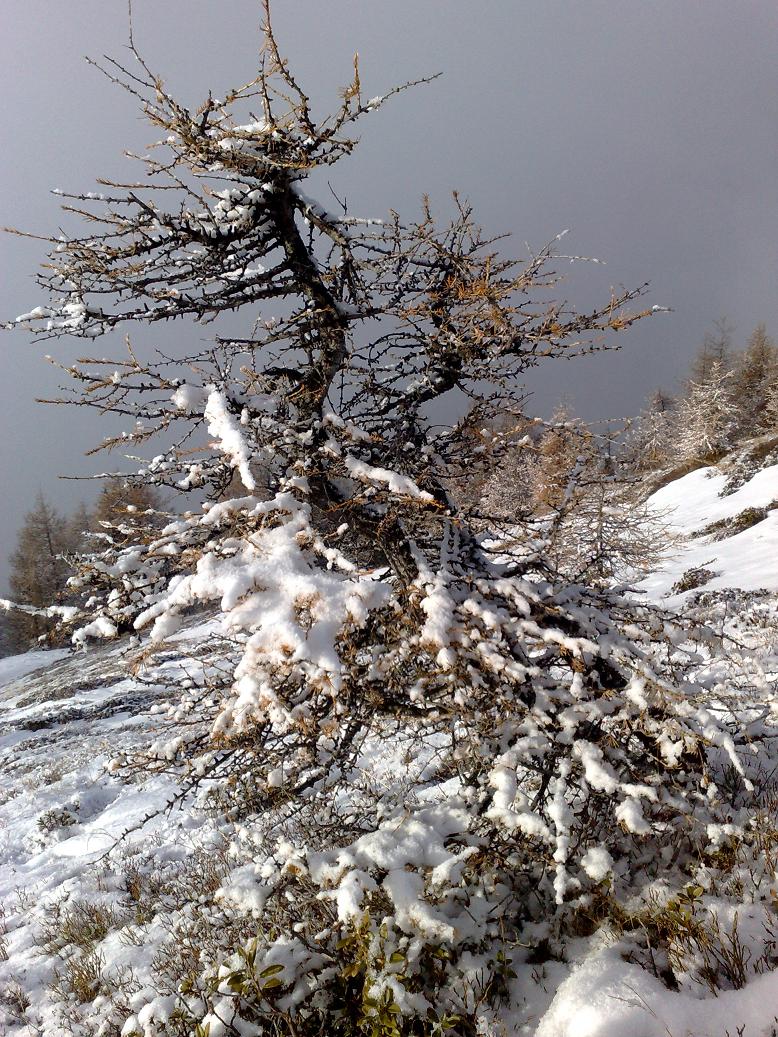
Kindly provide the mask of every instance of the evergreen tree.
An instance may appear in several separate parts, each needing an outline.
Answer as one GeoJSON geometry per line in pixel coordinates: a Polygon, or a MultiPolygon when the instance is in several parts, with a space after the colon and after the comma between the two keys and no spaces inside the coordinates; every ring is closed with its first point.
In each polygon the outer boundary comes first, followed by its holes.
{"type": "MultiPolygon", "coordinates": [[[[40,492],[34,507],[27,513],[17,536],[16,546],[10,557],[10,570],[9,585],[14,600],[37,609],[43,609],[60,601],[68,571],[64,556],[71,546],[67,522],[52,506],[40,492]]],[[[15,651],[23,651],[53,628],[54,623],[43,615],[15,612],[9,614],[9,625],[12,645],[15,651]]]]}
{"type": "Polygon", "coordinates": [[[774,344],[768,335],[764,324],[759,324],[754,330],[744,351],[737,357],[731,384],[731,390],[737,411],[738,436],[745,437],[757,435],[769,429],[769,421],[766,408],[771,388],[778,382],[778,354],[774,344]]]}

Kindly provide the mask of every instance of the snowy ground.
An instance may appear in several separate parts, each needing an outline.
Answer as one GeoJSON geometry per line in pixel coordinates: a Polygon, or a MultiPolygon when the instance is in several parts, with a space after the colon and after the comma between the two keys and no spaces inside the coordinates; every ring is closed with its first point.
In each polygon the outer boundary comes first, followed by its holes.
{"type": "MultiPolygon", "coordinates": [[[[732,606],[737,616],[729,617],[726,625],[742,635],[745,626],[752,643],[760,643],[759,669],[776,679],[778,647],[773,633],[761,638],[761,630],[749,629],[744,607],[752,600],[774,616],[778,601],[778,464],[762,469],[735,491],[728,493],[730,476],[714,467],[700,468],[674,481],[653,494],[649,501],[670,533],[665,559],[657,570],[639,584],[638,589],[657,604],[681,611],[701,592],[735,593],[732,606]],[[683,592],[676,589],[687,573],[709,569],[698,577],[702,582],[683,592]]],[[[691,983],[688,990],[670,991],[650,973],[624,960],[623,949],[601,932],[581,948],[581,955],[562,980],[549,984],[556,990],[536,1029],[526,1029],[537,1037],[776,1037],[778,1033],[778,971],[755,976],[743,990],[720,991],[717,997],[691,983]]],[[[745,927],[750,913],[745,902],[739,913],[740,925],[745,927]]],[[[529,991],[529,1000],[538,993],[529,991]]]]}
{"type": "MultiPolygon", "coordinates": [[[[151,847],[159,863],[182,862],[219,839],[210,820],[187,811],[164,812],[143,825],[144,817],[164,809],[177,790],[171,779],[154,777],[129,783],[107,774],[106,765],[117,752],[148,741],[156,726],[153,710],[165,701],[165,685],[143,683],[127,674],[127,659],[121,649],[97,647],[85,655],[63,651],[39,652],[0,661],[0,937],[0,1035],[63,1035],[72,991],[52,997],[51,988],[70,956],[82,953],[78,945],[58,947],[57,928],[64,917],[61,905],[94,906],[99,913],[85,922],[100,926],[106,920],[125,937],[107,931],[99,952],[105,970],[145,964],[131,945],[132,897],[128,897],[119,863],[146,856],[151,847]]],[[[151,934],[146,949],[155,949],[160,939],[151,934]]],[[[141,967],[136,985],[142,992],[144,975],[141,967]]],[[[190,641],[195,642],[199,632],[193,629],[190,641]]]]}
{"type": "MultiPolygon", "coordinates": [[[[177,636],[177,646],[152,682],[128,674],[132,649],[100,646],[85,654],[39,652],[0,661],[0,1033],[5,1037],[152,1035],[175,1007],[175,991],[158,989],[151,959],[175,939],[177,919],[189,909],[169,893],[175,887],[197,903],[200,891],[217,888],[226,864],[227,827],[194,806],[163,812],[177,790],[171,778],[150,776],[124,780],[106,773],[106,764],[117,752],[148,741],[160,721],[154,709],[166,702],[165,666],[177,666],[203,640],[205,628],[195,627],[177,636]],[[80,963],[97,963],[96,999],[87,1006],[74,979],[80,963]],[[110,1008],[98,975],[131,976],[125,1001],[110,1008]],[[145,904],[129,877],[140,876],[159,901],[145,904]],[[79,944],[77,922],[93,927],[79,944]]],[[[566,961],[519,967],[513,986],[516,1007],[493,1037],[523,1034],[550,1037],[775,1037],[778,1033],[778,972],[756,975],[743,990],[723,991],[715,998],[700,983],[672,992],[643,968],[624,959],[624,946],[602,932],[579,942],[566,961]]],[[[704,568],[714,572],[703,590],[778,591],[778,509],[768,510],[778,498],[778,465],[762,470],[741,489],[722,497],[726,478],[714,469],[700,469],[661,489],[651,500],[681,537],[661,567],[641,585],[652,599],[680,608],[692,590],[678,594],[671,591],[689,570],[704,568]],[[720,523],[739,520],[747,511],[748,529],[720,523]],[[716,532],[698,535],[716,522],[716,532]]],[[[744,902],[740,920],[745,940],[763,912],[763,905],[744,902]]]]}
{"type": "Polygon", "coordinates": [[[706,591],[733,588],[745,591],[764,590],[778,591],[778,464],[762,470],[735,492],[724,494],[728,476],[712,467],[698,469],[662,488],[651,497],[650,502],[673,533],[680,535],[680,541],[669,548],[666,562],[640,585],[651,599],[679,605],[682,597],[672,591],[688,570],[709,569],[713,575],[701,585],[706,591]],[[738,524],[745,525],[754,522],[738,532],[738,524]],[[715,524],[717,529],[706,533],[715,524]]]}

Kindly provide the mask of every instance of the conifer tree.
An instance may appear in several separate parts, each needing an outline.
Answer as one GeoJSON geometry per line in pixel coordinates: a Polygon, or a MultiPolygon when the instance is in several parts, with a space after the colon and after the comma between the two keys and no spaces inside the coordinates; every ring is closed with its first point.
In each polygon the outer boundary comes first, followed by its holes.
{"type": "Polygon", "coordinates": [[[580,423],[572,420],[566,407],[560,405],[555,411],[540,441],[531,472],[531,487],[532,503],[535,509],[548,511],[560,508],[570,488],[570,481],[574,470],[586,447],[587,433],[580,423]]]}
{"type": "MultiPolygon", "coordinates": [[[[39,492],[33,509],[27,513],[18,534],[16,546],[10,557],[10,569],[9,584],[12,595],[18,601],[36,609],[43,609],[60,601],[68,571],[64,556],[71,546],[67,522],[39,492]]],[[[51,629],[55,623],[42,615],[33,613],[11,612],[8,620],[12,645],[15,651],[23,651],[51,629]]]]}
{"type": "Polygon", "coordinates": [[[603,585],[618,580],[634,580],[656,563],[669,536],[660,518],[639,499],[629,472],[631,462],[618,458],[613,431],[594,431],[579,420],[571,419],[565,408],[560,406],[544,431],[533,440],[527,436],[507,455],[486,484],[481,511],[501,519],[505,536],[517,540],[544,537],[545,556],[557,573],[569,580],[603,585]]]}
{"type": "Polygon", "coordinates": [[[163,517],[159,515],[161,500],[159,492],[153,487],[137,481],[129,481],[114,477],[106,483],[99,494],[90,519],[89,526],[97,530],[107,525],[113,525],[132,516],[146,522],[152,527],[158,527],[163,521],[163,517]]]}
{"type": "Polygon", "coordinates": [[[3,658],[14,653],[15,648],[13,635],[10,626],[10,614],[0,607],[0,658],[3,658]]]}
{"type": "Polygon", "coordinates": [[[476,435],[497,406],[519,405],[525,376],[542,358],[566,356],[601,345],[649,312],[629,309],[639,291],[627,291],[583,313],[554,300],[553,247],[520,264],[501,255],[460,198],[442,226],[426,204],[419,221],[361,219],[326,207],[306,193],[306,180],[317,170],[327,175],[356,147],[355,125],[399,92],[366,98],[358,65],[333,114],[321,120],[275,43],[267,10],[265,62],[254,81],[193,111],[176,101],[135,51],[132,71],[112,62],[104,70],[139,100],[162,140],[139,179],[107,185],[102,200],[77,195],[72,206],[92,213],[82,236],[53,237],[50,261],[40,276],[47,302],[18,320],[50,336],[100,337],[120,325],[157,325],[187,316],[207,322],[237,308],[247,314],[248,337],[225,336],[175,369],[166,358],[87,359],[64,366],[91,405],[129,417],[130,429],[115,442],[138,449],[161,432],[163,445],[141,469],[147,484],[196,493],[196,504],[166,524],[96,552],[81,578],[87,598],[75,635],[78,644],[132,630],[161,647],[194,603],[212,606],[221,666],[191,661],[163,735],[142,754],[118,759],[117,767],[175,770],[194,787],[206,778],[235,810],[243,789],[252,793],[240,834],[253,849],[249,872],[226,879],[223,895],[253,914],[253,940],[223,962],[210,962],[178,992],[175,1010],[191,1032],[392,1035],[483,1032],[508,990],[512,952],[553,931],[570,933],[595,901],[602,917],[658,880],[684,888],[706,854],[751,837],[745,818],[735,834],[731,821],[760,757],[756,733],[744,752],[692,676],[688,639],[650,609],[603,586],[572,582],[549,559],[543,534],[509,544],[450,492],[450,472],[479,458],[476,435]],[[370,770],[377,747],[401,745],[409,764],[378,781],[370,770]],[[256,466],[265,466],[271,494],[258,493],[256,466]],[[245,492],[224,499],[235,472],[245,492]]]}
{"type": "Polygon", "coordinates": [[[69,553],[82,553],[88,551],[90,547],[89,540],[89,534],[93,526],[94,518],[92,511],[88,508],[84,502],[80,502],[72,513],[66,520],[66,537],[69,553]]]}
{"type": "Polygon", "coordinates": [[[728,371],[732,366],[733,336],[734,329],[725,316],[714,321],[712,330],[704,335],[703,342],[692,364],[689,379],[689,384],[704,385],[714,372],[714,364],[717,371],[728,371]]]}
{"type": "Polygon", "coordinates": [[[733,445],[737,422],[737,409],[732,397],[732,372],[726,369],[721,361],[717,360],[711,364],[706,380],[701,382],[690,382],[689,391],[678,408],[677,439],[680,459],[710,463],[721,457],[733,445]]]}
{"type": "Polygon", "coordinates": [[[778,381],[770,386],[767,394],[764,413],[764,427],[766,432],[771,433],[778,434],[778,381]]]}
{"type": "Polygon", "coordinates": [[[738,434],[742,437],[755,436],[769,429],[769,421],[766,409],[771,387],[778,382],[778,354],[764,324],[759,324],[752,333],[744,351],[738,356],[734,367],[731,389],[737,412],[738,434]]]}
{"type": "Polygon", "coordinates": [[[655,390],[636,423],[625,446],[624,454],[625,462],[639,474],[657,471],[670,462],[674,454],[674,432],[673,432],[675,401],[661,390],[655,390]]]}

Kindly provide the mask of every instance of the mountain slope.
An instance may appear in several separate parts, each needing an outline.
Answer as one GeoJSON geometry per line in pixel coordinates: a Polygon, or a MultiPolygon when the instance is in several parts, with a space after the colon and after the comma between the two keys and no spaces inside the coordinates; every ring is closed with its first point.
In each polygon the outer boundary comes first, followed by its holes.
{"type": "Polygon", "coordinates": [[[134,664],[132,649],[100,646],[72,656],[68,651],[39,652],[0,661],[0,888],[2,948],[0,955],[0,1035],[13,1034],[118,1033],[130,1006],[112,1012],[104,997],[112,988],[111,976],[126,972],[143,1005],[157,996],[150,962],[168,935],[163,931],[146,933],[143,950],[132,944],[131,928],[140,911],[127,879],[141,868],[161,879],[166,868],[183,874],[204,846],[212,848],[220,843],[213,820],[188,810],[163,813],[179,789],[170,777],[157,776],[131,781],[113,776],[107,770],[115,753],[149,743],[159,724],[157,712],[166,702],[164,671],[186,659],[204,633],[198,627],[180,639],[180,647],[152,673],[131,674],[134,664]],[[97,994],[97,1013],[86,1001],[97,994]],[[83,1018],[87,1029],[82,1031],[74,1021],[83,1018]]]}
{"type": "MultiPolygon", "coordinates": [[[[85,653],[39,652],[0,661],[0,1010],[2,1037],[165,1037],[192,1033],[178,1011],[185,978],[249,940],[253,930],[251,903],[262,891],[240,822],[209,806],[208,789],[167,811],[180,790],[173,775],[112,774],[109,763],[116,754],[148,743],[159,734],[170,695],[170,673],[199,666],[213,628],[201,623],[177,634],[151,666],[135,644],[98,646],[85,653]]],[[[711,993],[695,947],[686,948],[688,971],[678,989],[671,989],[640,959],[628,927],[619,933],[602,928],[551,953],[544,962],[519,964],[508,982],[512,1006],[489,1032],[490,1037],[619,1037],[630,1032],[646,1037],[775,1037],[778,1027],[778,922],[774,922],[778,891],[772,874],[742,871],[738,904],[714,880],[690,899],[689,918],[716,917],[738,941],[729,950],[741,953],[746,986],[711,993]]],[[[730,494],[727,475],[714,467],[689,473],[655,493],[650,502],[676,537],[660,567],[637,588],[661,605],[704,620],[720,616],[720,601],[735,602],[726,619],[754,648],[711,677],[716,696],[727,683],[759,702],[775,696],[778,572],[778,465],[764,468],[730,494]]],[[[369,766],[375,775],[403,775],[406,749],[396,738],[377,748],[369,766]]],[[[209,1037],[229,1037],[235,1031],[214,1024],[209,1037]]],[[[658,883],[657,904],[670,894],[658,883]]]]}
{"type": "Polygon", "coordinates": [[[672,482],[652,495],[648,501],[679,540],[669,546],[666,561],[639,586],[654,600],[672,599],[674,605],[680,604],[680,596],[704,586],[707,592],[729,588],[745,591],[778,591],[778,464],[761,470],[733,492],[727,493],[728,475],[715,466],[698,469],[672,482]],[[682,591],[684,574],[699,571],[698,582],[691,576],[687,582],[696,584],[682,591]]]}

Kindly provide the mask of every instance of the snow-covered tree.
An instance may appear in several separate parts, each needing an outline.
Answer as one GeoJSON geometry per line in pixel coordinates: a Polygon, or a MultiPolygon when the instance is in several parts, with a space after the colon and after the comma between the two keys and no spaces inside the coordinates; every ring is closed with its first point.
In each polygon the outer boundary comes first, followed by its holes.
{"type": "Polygon", "coordinates": [[[765,403],[764,418],[764,427],[766,432],[778,433],[778,381],[775,384],[771,385],[768,391],[765,403]]]}
{"type": "Polygon", "coordinates": [[[706,383],[710,376],[714,374],[714,364],[720,370],[729,371],[732,365],[733,339],[734,329],[726,317],[722,317],[713,322],[713,329],[705,333],[702,344],[697,353],[692,363],[689,378],[689,385],[700,385],[706,383]]]}
{"type": "Polygon", "coordinates": [[[540,440],[530,475],[530,490],[534,507],[541,510],[558,509],[565,499],[569,491],[571,477],[588,445],[589,434],[582,425],[572,419],[566,407],[560,406],[555,411],[540,440]]]}
{"type": "Polygon", "coordinates": [[[771,388],[778,383],[778,351],[768,335],[764,324],[758,324],[750,337],[744,351],[737,356],[732,379],[732,394],[737,410],[738,432],[741,437],[754,436],[771,430],[767,407],[771,388]]]}
{"type": "Polygon", "coordinates": [[[645,408],[638,418],[627,440],[623,453],[626,464],[638,474],[654,472],[671,462],[675,455],[675,438],[673,425],[675,405],[674,399],[658,389],[649,399],[645,408]]]}
{"type": "Polygon", "coordinates": [[[737,408],[732,396],[732,372],[728,370],[718,360],[713,362],[706,380],[702,382],[691,382],[687,396],[682,400],[677,412],[677,440],[679,455],[682,460],[698,461],[710,463],[721,457],[733,445],[737,422],[737,408]]]}
{"type": "Polygon", "coordinates": [[[600,430],[572,417],[560,407],[546,426],[536,422],[531,426],[534,436],[526,435],[500,460],[485,486],[480,508],[494,526],[498,523],[507,538],[530,540],[542,537],[544,557],[560,577],[573,581],[602,584],[620,580],[634,580],[658,561],[661,551],[668,546],[667,532],[659,516],[646,507],[636,489],[636,479],[629,464],[623,465],[616,448],[617,430],[600,430]]]}
{"type": "Polygon", "coordinates": [[[138,450],[159,433],[161,447],[133,477],[195,498],[164,527],[97,551],[79,579],[86,598],[76,643],[132,630],[161,646],[195,604],[213,607],[220,631],[209,635],[220,663],[191,660],[164,735],[144,754],[142,764],[208,782],[244,820],[241,837],[253,847],[253,861],[227,879],[221,895],[256,918],[254,939],[179,991],[179,1007],[199,1033],[473,1034],[486,1023],[530,947],[607,910],[655,879],[684,884],[700,861],[748,835],[740,808],[758,754],[756,729],[745,754],[703,687],[686,678],[695,656],[665,618],[608,590],[564,580],[544,554],[543,537],[507,542],[460,506],[448,487],[452,471],[477,461],[476,444],[487,413],[521,395],[524,376],[540,359],[584,352],[637,321],[630,290],[584,313],[555,300],[554,249],[546,248],[522,264],[502,257],[460,198],[442,226],[427,205],[418,221],[364,219],[327,208],[306,190],[355,149],[355,125],[399,92],[365,97],[358,66],[333,115],[319,120],[267,27],[263,68],[250,84],[192,110],[178,103],[136,53],[132,70],[108,63],[106,72],[138,98],[161,138],[141,177],[68,202],[91,213],[84,235],[52,238],[52,254],[39,279],[48,301],[17,320],[49,337],[99,338],[118,326],[155,325],[186,317],[209,323],[230,310],[246,312],[252,332],[242,339],[226,333],[199,353],[178,359],[88,359],[64,366],[90,404],[130,418],[127,434],[107,444],[138,450]],[[388,768],[373,763],[389,746],[397,756],[388,768]],[[235,472],[244,495],[224,498],[235,472]]]}

